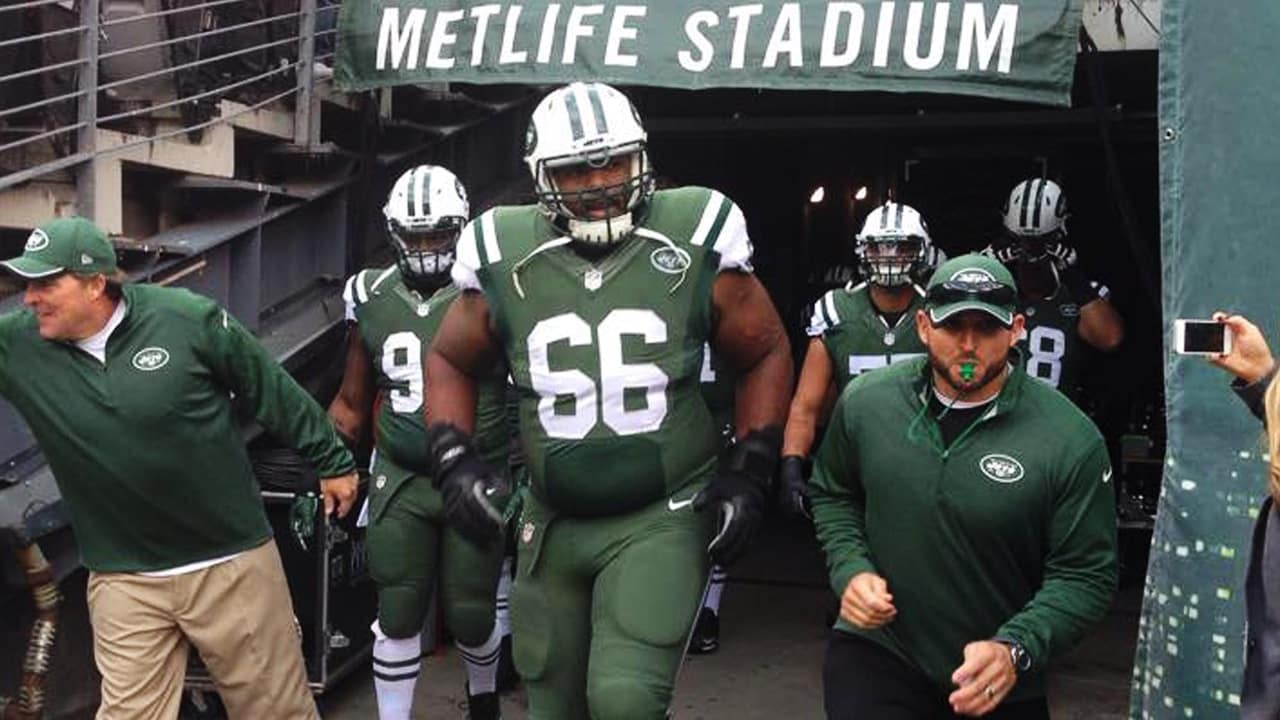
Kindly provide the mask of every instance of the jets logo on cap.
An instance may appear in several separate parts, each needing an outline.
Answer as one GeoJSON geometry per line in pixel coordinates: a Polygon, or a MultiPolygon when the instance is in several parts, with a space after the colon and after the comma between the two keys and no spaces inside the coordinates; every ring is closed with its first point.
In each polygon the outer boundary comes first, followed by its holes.
{"type": "Polygon", "coordinates": [[[952,275],[950,280],[969,284],[976,284],[996,282],[994,276],[984,269],[978,268],[967,268],[959,271],[952,275]]]}
{"type": "Polygon", "coordinates": [[[149,372],[157,370],[167,365],[170,359],[170,354],[166,349],[159,347],[148,347],[137,352],[133,357],[131,363],[138,371],[149,372]]]}
{"type": "Polygon", "coordinates": [[[80,261],[82,265],[89,265],[93,264],[93,259],[89,254],[82,253],[80,256],[80,261]]]}
{"type": "Polygon", "coordinates": [[[995,482],[1010,484],[1022,480],[1025,475],[1024,469],[1020,462],[1011,456],[1000,454],[988,454],[980,459],[979,468],[984,475],[995,482]]]}
{"type": "Polygon", "coordinates": [[[36,228],[30,235],[24,246],[24,251],[33,252],[42,250],[48,246],[50,242],[48,235],[41,229],[36,228]]]}

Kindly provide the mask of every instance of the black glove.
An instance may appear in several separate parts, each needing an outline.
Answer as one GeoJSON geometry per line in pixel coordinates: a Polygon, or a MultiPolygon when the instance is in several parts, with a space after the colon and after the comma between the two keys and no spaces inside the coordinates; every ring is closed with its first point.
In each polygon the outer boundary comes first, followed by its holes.
{"type": "Polygon", "coordinates": [[[1058,276],[1060,284],[1066,289],[1069,298],[1079,307],[1083,307],[1096,300],[1106,298],[1109,293],[1108,287],[1095,281],[1089,281],[1077,268],[1069,267],[1065,269],[1059,269],[1058,276]]]}
{"type": "Polygon", "coordinates": [[[467,540],[482,548],[490,547],[502,537],[503,517],[494,502],[510,495],[511,489],[509,483],[477,454],[467,434],[452,424],[436,423],[427,428],[427,441],[431,464],[432,486],[441,491],[445,515],[449,524],[467,540]]]}
{"type": "Polygon", "coordinates": [[[805,458],[797,455],[783,456],[781,463],[777,491],[778,507],[785,518],[792,520],[803,518],[810,519],[812,517],[804,472],[805,458]]]}
{"type": "Polygon", "coordinates": [[[714,561],[721,566],[729,566],[744,553],[762,517],[771,475],[777,462],[782,440],[782,430],[777,426],[769,426],[749,433],[732,448],[727,464],[717,471],[707,486],[694,497],[693,506],[694,511],[712,510],[719,513],[718,531],[708,547],[708,551],[714,561]]]}

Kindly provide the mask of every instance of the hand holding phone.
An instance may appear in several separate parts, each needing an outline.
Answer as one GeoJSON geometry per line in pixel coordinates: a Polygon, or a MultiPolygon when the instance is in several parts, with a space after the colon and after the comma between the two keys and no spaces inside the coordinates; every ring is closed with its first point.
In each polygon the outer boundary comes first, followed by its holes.
{"type": "Polygon", "coordinates": [[[1231,348],[1228,353],[1216,356],[1210,355],[1205,358],[1208,362],[1225,370],[1240,380],[1248,384],[1260,381],[1273,371],[1275,362],[1267,341],[1258,327],[1242,315],[1230,315],[1220,311],[1213,314],[1213,319],[1225,325],[1231,336],[1231,348]]]}
{"type": "Polygon", "coordinates": [[[1213,356],[1229,354],[1232,348],[1233,334],[1229,326],[1217,320],[1185,319],[1177,319],[1174,326],[1175,336],[1175,351],[1180,354],[1213,356]]]}

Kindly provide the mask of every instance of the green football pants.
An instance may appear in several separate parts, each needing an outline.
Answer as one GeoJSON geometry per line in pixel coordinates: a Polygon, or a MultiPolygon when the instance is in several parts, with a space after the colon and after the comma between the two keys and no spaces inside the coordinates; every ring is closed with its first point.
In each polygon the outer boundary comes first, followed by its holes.
{"type": "Polygon", "coordinates": [[[371,518],[367,534],[367,545],[370,573],[377,585],[379,602],[378,619],[383,632],[391,638],[411,637],[423,629],[434,584],[438,578],[446,626],[457,641],[466,646],[478,646],[489,638],[495,619],[496,590],[503,557],[503,544],[496,542],[487,550],[475,546],[446,525],[440,493],[423,476],[413,476],[401,483],[380,513],[371,518]]]}
{"type": "Polygon", "coordinates": [[[518,528],[520,564],[512,593],[512,620],[515,664],[527,686],[530,720],[657,720],[665,717],[690,630],[698,610],[708,571],[707,547],[712,529],[708,517],[693,512],[685,501],[702,486],[697,482],[677,493],[669,503],[668,499],[627,515],[588,519],[555,517],[535,498],[528,495],[518,528]]]}

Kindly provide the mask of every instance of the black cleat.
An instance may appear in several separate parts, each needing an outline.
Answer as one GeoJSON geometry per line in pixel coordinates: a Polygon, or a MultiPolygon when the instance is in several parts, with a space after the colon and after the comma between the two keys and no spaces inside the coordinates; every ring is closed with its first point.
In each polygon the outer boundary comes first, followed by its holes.
{"type": "Polygon", "coordinates": [[[709,608],[702,607],[689,645],[688,653],[697,655],[714,653],[718,650],[720,629],[718,615],[709,608]]]}
{"type": "Polygon", "coordinates": [[[517,671],[515,670],[512,652],[512,634],[507,634],[502,637],[501,641],[496,683],[498,693],[504,694],[513,690],[517,686],[519,679],[517,671]]]}
{"type": "Polygon", "coordinates": [[[501,720],[501,712],[498,692],[493,692],[471,695],[468,687],[467,720],[501,720]]]}

